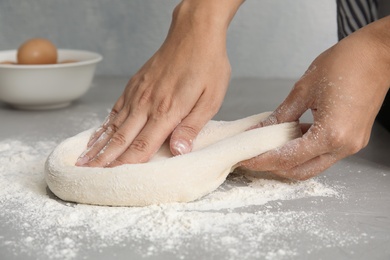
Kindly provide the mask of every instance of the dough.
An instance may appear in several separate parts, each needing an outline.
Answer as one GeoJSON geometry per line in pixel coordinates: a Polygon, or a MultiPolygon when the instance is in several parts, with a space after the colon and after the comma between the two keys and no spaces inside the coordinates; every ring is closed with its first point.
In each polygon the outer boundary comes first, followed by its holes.
{"type": "Polygon", "coordinates": [[[188,202],[198,199],[214,190],[223,183],[229,173],[235,169],[237,163],[278,147],[300,135],[300,130],[297,123],[286,123],[245,131],[250,127],[268,116],[267,112],[231,122],[217,121],[211,121],[204,127],[194,143],[193,153],[174,157],[170,154],[168,142],[164,144],[149,163],[123,165],[112,168],[100,168],[78,167],[74,166],[78,157],[85,149],[93,129],[81,133],[62,142],[51,154],[46,161],[45,170],[45,179],[51,191],[63,200],[89,204],[117,206],[144,206],[148,205],[175,202],[188,202]]]}

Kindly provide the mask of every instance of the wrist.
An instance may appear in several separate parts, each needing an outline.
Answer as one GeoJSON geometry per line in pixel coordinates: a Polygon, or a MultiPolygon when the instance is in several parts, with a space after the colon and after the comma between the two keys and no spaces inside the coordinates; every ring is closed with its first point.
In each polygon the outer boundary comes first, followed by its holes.
{"type": "Polygon", "coordinates": [[[377,63],[376,66],[381,69],[384,75],[388,75],[388,86],[390,86],[390,15],[373,23],[367,26],[360,31],[366,35],[365,39],[368,41],[367,47],[371,50],[372,55],[377,63]]]}
{"type": "Polygon", "coordinates": [[[239,7],[244,0],[228,0],[230,1],[222,0],[183,0],[174,10],[172,17],[172,26],[178,25],[187,27],[194,31],[198,31],[203,34],[212,33],[210,34],[225,35],[229,25],[239,7]]]}
{"type": "Polygon", "coordinates": [[[388,89],[390,85],[390,17],[383,18],[366,26],[347,37],[339,43],[345,45],[349,50],[354,52],[362,60],[364,60],[364,64],[361,66],[365,66],[372,76],[376,75],[376,80],[381,82],[384,87],[388,89]]]}

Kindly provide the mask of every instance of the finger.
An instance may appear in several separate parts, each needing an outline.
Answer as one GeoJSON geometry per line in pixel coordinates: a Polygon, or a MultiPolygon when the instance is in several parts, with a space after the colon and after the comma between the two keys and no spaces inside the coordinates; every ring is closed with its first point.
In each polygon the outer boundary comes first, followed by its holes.
{"type": "MultiPolygon", "coordinates": [[[[105,143],[103,147],[100,144],[91,150],[90,156],[91,160],[84,166],[93,167],[106,167],[113,161],[121,155],[130,145],[146,124],[147,120],[146,116],[138,115],[134,115],[134,114],[129,116],[123,124],[119,127],[115,126],[116,129],[112,133],[109,138],[105,143]]],[[[109,131],[113,125],[112,125],[108,127],[109,131]]]]}
{"type": "Polygon", "coordinates": [[[300,126],[302,134],[306,134],[308,130],[312,127],[312,124],[310,123],[301,123],[300,126]]]}
{"type": "Polygon", "coordinates": [[[268,118],[256,125],[256,127],[262,127],[281,123],[288,122],[298,121],[302,115],[308,108],[311,101],[307,98],[309,94],[307,88],[302,87],[301,83],[297,83],[286,98],[268,118]]]}
{"type": "Polygon", "coordinates": [[[201,98],[196,105],[188,115],[177,125],[172,134],[170,140],[170,149],[173,155],[180,155],[188,153],[192,151],[193,142],[206,123],[215,115],[219,108],[219,102],[210,103],[207,98],[201,98]]]}
{"type": "Polygon", "coordinates": [[[88,142],[87,147],[88,148],[95,144],[95,143],[100,137],[107,129],[108,125],[114,120],[118,113],[119,112],[115,111],[112,110],[106,118],[103,123],[91,136],[88,142]]]}
{"type": "Polygon", "coordinates": [[[135,138],[131,143],[125,152],[124,152],[114,161],[108,167],[113,167],[124,164],[141,163],[147,162],[158,150],[165,141],[176,125],[163,119],[150,118],[142,130],[135,138]]]}
{"type": "Polygon", "coordinates": [[[112,132],[111,128],[108,128],[107,130],[102,133],[92,146],[88,148],[81,154],[77,160],[75,165],[78,166],[83,166],[89,162],[98,152],[108,141],[110,138],[112,132]]]}
{"type": "Polygon", "coordinates": [[[296,180],[306,180],[317,175],[333,165],[338,159],[332,154],[323,154],[312,159],[302,164],[285,171],[273,171],[272,173],[281,177],[296,180]]]}
{"type": "Polygon", "coordinates": [[[84,166],[98,155],[111,139],[116,132],[121,128],[123,123],[126,119],[127,115],[126,111],[122,110],[115,118],[112,122],[106,129],[99,137],[90,148],[87,149],[78,159],[76,163],[76,166],[84,166]]]}
{"type": "Polygon", "coordinates": [[[122,95],[115,104],[109,114],[105,119],[101,127],[98,128],[90,138],[88,144],[87,143],[87,148],[89,148],[98,140],[102,133],[106,131],[108,126],[113,122],[119,113],[122,109],[124,104],[124,99],[122,95]]]}
{"type": "Polygon", "coordinates": [[[300,138],[295,139],[289,142],[281,147],[267,152],[249,160],[242,162],[240,165],[251,170],[260,171],[278,171],[287,170],[302,164],[307,161],[316,157],[320,155],[328,152],[328,147],[317,140],[317,131],[313,126],[307,133],[300,138]]]}

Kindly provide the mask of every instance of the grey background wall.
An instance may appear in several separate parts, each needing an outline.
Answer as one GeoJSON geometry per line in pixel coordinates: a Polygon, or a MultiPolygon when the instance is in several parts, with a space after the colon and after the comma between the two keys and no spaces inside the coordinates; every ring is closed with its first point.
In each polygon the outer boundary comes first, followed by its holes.
{"type": "MultiPolygon", "coordinates": [[[[105,59],[99,64],[97,74],[132,75],[158,48],[164,39],[170,23],[172,10],[179,1],[171,0],[14,0],[0,0],[0,50],[15,49],[26,39],[34,37],[45,37],[51,40],[60,48],[83,49],[101,53],[105,59]]],[[[240,9],[230,27],[228,35],[228,52],[233,70],[233,77],[246,76],[272,78],[296,78],[300,76],[315,57],[336,42],[336,9],[335,0],[247,0],[240,9]]]]}

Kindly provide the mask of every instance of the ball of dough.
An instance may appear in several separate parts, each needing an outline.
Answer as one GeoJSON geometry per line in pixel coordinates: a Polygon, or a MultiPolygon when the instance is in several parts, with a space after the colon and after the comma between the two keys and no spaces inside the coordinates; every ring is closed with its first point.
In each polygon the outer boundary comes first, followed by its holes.
{"type": "Polygon", "coordinates": [[[169,144],[165,143],[156,154],[148,163],[138,164],[127,164],[111,168],[76,167],[75,163],[78,157],[85,149],[93,129],[66,140],[59,145],[47,159],[45,167],[45,179],[51,191],[63,200],[89,204],[117,206],[145,206],[155,204],[193,201],[211,192],[224,182],[228,174],[234,170],[238,162],[251,158],[269,150],[276,148],[301,135],[300,128],[297,122],[279,124],[246,131],[249,128],[267,117],[269,112],[230,122],[218,121],[210,121],[202,130],[194,141],[193,152],[184,155],[173,157],[169,151],[169,144]]]}

